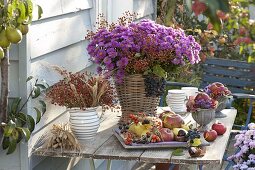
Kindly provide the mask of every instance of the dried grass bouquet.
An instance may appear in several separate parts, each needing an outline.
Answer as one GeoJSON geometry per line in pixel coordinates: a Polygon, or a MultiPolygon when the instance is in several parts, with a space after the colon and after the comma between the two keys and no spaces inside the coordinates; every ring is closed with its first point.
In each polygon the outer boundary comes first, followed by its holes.
{"type": "Polygon", "coordinates": [[[56,105],[63,106],[70,108],[79,108],[85,110],[86,108],[100,106],[105,105],[112,106],[113,98],[113,89],[109,81],[105,79],[101,76],[93,76],[87,72],[83,73],[78,72],[74,73],[68,72],[58,67],[54,67],[64,78],[57,83],[50,87],[46,94],[47,98],[51,99],[51,103],[56,105]]]}

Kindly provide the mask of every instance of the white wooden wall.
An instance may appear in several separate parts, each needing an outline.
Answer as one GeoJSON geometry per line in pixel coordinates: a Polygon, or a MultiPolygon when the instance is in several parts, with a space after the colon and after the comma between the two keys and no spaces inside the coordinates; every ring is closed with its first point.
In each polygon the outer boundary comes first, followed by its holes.
{"type": "MultiPolygon", "coordinates": [[[[11,52],[10,81],[10,97],[22,96],[24,99],[29,92],[30,86],[25,83],[26,77],[32,75],[37,78],[46,80],[49,85],[53,84],[61,78],[56,72],[52,70],[52,65],[61,66],[72,72],[80,71],[85,69],[90,70],[95,70],[95,66],[90,63],[88,59],[89,57],[86,51],[86,46],[88,42],[83,39],[87,30],[91,30],[95,24],[98,13],[104,13],[109,21],[114,21],[126,11],[135,12],[139,13],[139,19],[144,18],[148,18],[155,19],[156,0],[66,0],[53,0],[49,1],[41,0],[33,0],[33,2],[40,5],[43,9],[44,13],[42,19],[33,21],[29,33],[19,46],[12,46],[11,52]]],[[[68,115],[65,108],[47,104],[47,111],[40,122],[37,126],[28,144],[24,143],[17,150],[15,154],[7,156],[0,149],[0,170],[24,170],[33,169],[37,170],[44,169],[66,169],[69,159],[59,158],[48,158],[35,156],[31,155],[32,149],[38,138],[46,131],[50,128],[53,123],[68,121],[68,115]]],[[[81,161],[72,169],[88,169],[88,161],[81,161]]],[[[105,169],[103,160],[96,160],[97,169],[105,169]]],[[[37,104],[36,103],[29,103],[28,108],[30,114],[33,115],[32,107],[37,104]]],[[[114,160],[114,167],[124,167],[118,165],[123,163],[114,160]]],[[[126,167],[131,167],[133,166],[128,162],[126,167]]]]}

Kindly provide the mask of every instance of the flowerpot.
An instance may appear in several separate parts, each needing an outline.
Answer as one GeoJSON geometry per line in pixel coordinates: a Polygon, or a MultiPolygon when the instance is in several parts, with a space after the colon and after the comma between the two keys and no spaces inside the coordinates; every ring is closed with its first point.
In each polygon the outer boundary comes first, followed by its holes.
{"type": "Polygon", "coordinates": [[[122,117],[121,119],[125,121],[128,120],[129,113],[136,114],[140,112],[141,112],[149,114],[153,114],[156,113],[157,107],[159,104],[160,97],[147,97],[146,95],[144,79],[143,75],[139,74],[136,74],[132,75],[126,75],[122,84],[115,83],[116,88],[121,108],[122,113],[122,117]]]}
{"type": "Polygon", "coordinates": [[[98,130],[100,122],[97,112],[97,107],[92,107],[94,108],[87,108],[86,110],[74,109],[70,109],[69,111],[70,115],[70,119],[69,120],[71,129],[75,136],[76,136],[78,140],[88,140],[93,139],[93,138],[96,134],[98,130]]]}
{"type": "Polygon", "coordinates": [[[201,131],[208,130],[207,124],[208,125],[215,117],[215,110],[213,109],[200,109],[199,111],[195,112],[192,113],[192,116],[195,121],[200,125],[200,129],[201,131]]]}
{"type": "Polygon", "coordinates": [[[215,118],[223,118],[227,116],[227,115],[221,112],[224,108],[225,109],[229,98],[224,96],[222,97],[221,97],[217,100],[218,102],[218,106],[215,111],[215,118]]]}

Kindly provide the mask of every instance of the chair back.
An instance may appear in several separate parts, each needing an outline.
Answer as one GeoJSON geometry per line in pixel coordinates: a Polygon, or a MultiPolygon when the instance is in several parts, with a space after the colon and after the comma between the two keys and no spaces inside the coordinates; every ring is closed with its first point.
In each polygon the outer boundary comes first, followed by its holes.
{"type": "Polygon", "coordinates": [[[233,93],[242,93],[255,94],[255,63],[249,63],[241,61],[231,60],[227,59],[211,58],[207,58],[204,64],[203,65],[203,76],[200,88],[203,88],[209,84],[215,82],[220,82],[227,86],[231,91],[233,93]]]}

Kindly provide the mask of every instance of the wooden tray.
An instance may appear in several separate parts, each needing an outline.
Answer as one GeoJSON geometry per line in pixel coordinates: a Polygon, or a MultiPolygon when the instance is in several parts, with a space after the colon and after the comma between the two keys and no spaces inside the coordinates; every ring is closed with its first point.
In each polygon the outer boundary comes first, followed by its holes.
{"type": "Polygon", "coordinates": [[[178,141],[164,142],[153,143],[145,144],[140,144],[134,143],[131,145],[127,145],[124,143],[124,139],[120,136],[120,130],[118,129],[113,129],[113,132],[114,134],[120,142],[124,148],[129,149],[145,149],[150,148],[148,149],[155,148],[186,148],[188,147],[188,143],[186,142],[176,142],[178,141]]]}

